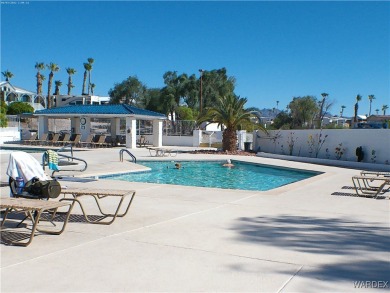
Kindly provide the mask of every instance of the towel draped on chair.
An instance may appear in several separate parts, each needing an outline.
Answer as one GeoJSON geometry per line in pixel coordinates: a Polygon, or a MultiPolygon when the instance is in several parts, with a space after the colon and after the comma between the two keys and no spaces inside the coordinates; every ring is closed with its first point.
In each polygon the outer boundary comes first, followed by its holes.
{"type": "Polygon", "coordinates": [[[55,151],[51,150],[47,150],[44,155],[48,164],[49,169],[56,171],[59,171],[58,166],[58,155],[55,151]]]}

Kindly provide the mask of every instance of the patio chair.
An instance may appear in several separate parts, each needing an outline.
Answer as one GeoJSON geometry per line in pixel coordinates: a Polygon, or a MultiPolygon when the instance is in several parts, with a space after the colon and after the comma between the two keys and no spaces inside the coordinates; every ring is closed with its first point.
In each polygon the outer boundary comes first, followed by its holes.
{"type": "Polygon", "coordinates": [[[104,135],[100,135],[98,141],[91,144],[95,147],[99,147],[108,146],[108,144],[106,142],[106,136],[104,135]]]}
{"type": "Polygon", "coordinates": [[[359,196],[377,198],[380,196],[386,196],[385,193],[390,191],[390,177],[388,176],[375,175],[375,176],[360,175],[352,176],[352,180],[356,194],[359,196]]]}
{"type": "Polygon", "coordinates": [[[36,134],[35,132],[30,138],[22,141],[24,145],[25,144],[29,144],[30,145],[37,140],[38,136],[37,132],[36,134]]]}
{"type": "Polygon", "coordinates": [[[47,144],[49,135],[48,133],[43,133],[41,137],[39,137],[39,139],[34,141],[33,143],[35,143],[37,145],[43,145],[47,144]]]}
{"type": "Polygon", "coordinates": [[[92,147],[94,136],[93,134],[89,134],[86,140],[84,141],[79,141],[78,146],[81,147],[92,147]]]}
{"type": "Polygon", "coordinates": [[[53,146],[59,143],[60,134],[59,133],[55,133],[52,138],[52,139],[47,142],[47,144],[53,146]]]}
{"type": "Polygon", "coordinates": [[[137,142],[140,148],[142,147],[146,147],[146,144],[149,144],[149,141],[147,141],[145,136],[141,135],[138,141],[137,142]]]}
{"type": "Polygon", "coordinates": [[[63,138],[63,139],[57,142],[57,145],[61,145],[63,146],[70,143],[70,139],[71,135],[67,133],[66,133],[63,138]]]}
{"type": "Polygon", "coordinates": [[[69,141],[69,142],[72,146],[76,146],[80,143],[81,139],[81,134],[76,134],[74,138],[72,138],[74,139],[69,141]]]}
{"type": "MultiPolygon", "coordinates": [[[[62,188],[57,181],[49,186],[43,186],[47,182],[56,181],[49,177],[45,172],[41,164],[32,156],[25,152],[19,151],[15,151],[10,154],[8,167],[6,173],[9,177],[10,195],[14,197],[41,198],[58,197],[62,188]],[[37,189],[40,184],[44,188],[51,188],[47,191],[51,194],[45,194],[46,190],[43,190],[41,195],[37,189]],[[26,188],[30,186],[32,188],[26,188]]],[[[46,151],[51,152],[56,153],[52,151],[46,151]]]]}

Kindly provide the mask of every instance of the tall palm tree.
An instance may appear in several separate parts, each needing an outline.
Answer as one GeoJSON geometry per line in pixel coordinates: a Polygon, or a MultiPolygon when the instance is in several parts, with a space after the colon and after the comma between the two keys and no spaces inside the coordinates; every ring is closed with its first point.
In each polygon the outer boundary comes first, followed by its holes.
{"type": "Polygon", "coordinates": [[[7,70],[3,72],[2,71],[2,75],[5,77],[6,81],[8,81],[14,76],[13,73],[8,70],[7,70]]]}
{"type": "Polygon", "coordinates": [[[382,107],[383,115],[386,115],[386,110],[390,107],[387,105],[383,105],[382,107]]]}
{"type": "Polygon", "coordinates": [[[347,107],[344,105],[341,106],[340,117],[344,116],[343,115],[344,109],[347,107]]]}
{"type": "Polygon", "coordinates": [[[91,84],[91,73],[93,66],[92,66],[94,62],[94,59],[93,58],[89,58],[87,59],[89,66],[90,64],[90,67],[88,71],[88,95],[90,94],[91,84]]]}
{"type": "Polygon", "coordinates": [[[46,65],[47,67],[50,71],[48,85],[47,105],[47,108],[50,109],[51,107],[51,90],[54,74],[54,72],[58,72],[60,69],[58,65],[54,63],[49,63],[51,64],[46,65]]]}
{"type": "Polygon", "coordinates": [[[329,94],[327,93],[321,93],[322,99],[319,106],[321,107],[319,107],[318,128],[321,128],[322,126],[322,120],[324,115],[323,111],[325,103],[325,101],[329,94]]]}
{"type": "Polygon", "coordinates": [[[278,106],[280,101],[277,100],[276,103],[277,104],[276,109],[278,109],[278,106]]]}
{"type": "Polygon", "coordinates": [[[40,71],[45,69],[45,64],[42,62],[37,62],[35,65],[35,69],[37,69],[37,75],[36,73],[37,83],[37,94],[40,95],[42,94],[42,75],[40,71]]]}
{"type": "Polygon", "coordinates": [[[369,116],[371,116],[371,112],[372,102],[375,98],[375,96],[373,95],[368,95],[369,103],[370,101],[369,112],[369,116]]]}
{"type": "Polygon", "coordinates": [[[376,115],[378,115],[380,110],[379,109],[375,109],[376,113],[376,115]]]}
{"type": "Polygon", "coordinates": [[[358,94],[356,97],[356,102],[354,106],[354,122],[357,122],[358,109],[359,107],[358,103],[360,100],[361,102],[362,96],[358,94]]]}
{"type": "Polygon", "coordinates": [[[67,95],[71,95],[71,90],[74,86],[72,80],[72,75],[76,73],[76,70],[72,68],[66,68],[66,70],[69,76],[68,79],[67,89],[68,87],[67,95]]]}
{"type": "Polygon", "coordinates": [[[91,83],[91,95],[94,95],[94,88],[97,86],[93,83],[91,83]]]}
{"type": "MultiPolygon", "coordinates": [[[[86,89],[86,84],[88,73],[92,68],[92,65],[88,63],[84,63],[83,66],[84,64],[84,70],[85,68],[83,80],[82,95],[86,95],[87,93],[85,89],[86,89]]],[[[89,89],[89,86],[88,87],[89,89]]]]}
{"type": "Polygon", "coordinates": [[[235,151],[237,142],[236,130],[238,130],[241,124],[246,123],[250,123],[251,112],[244,109],[244,106],[248,99],[238,97],[232,94],[227,96],[219,97],[216,104],[212,107],[207,108],[207,112],[204,116],[200,117],[199,122],[204,122],[208,121],[210,122],[217,123],[226,127],[223,131],[222,145],[223,151],[235,151]]]}
{"type": "Polygon", "coordinates": [[[55,90],[54,95],[60,95],[60,87],[62,86],[62,82],[60,80],[56,80],[55,83],[55,90]]]}

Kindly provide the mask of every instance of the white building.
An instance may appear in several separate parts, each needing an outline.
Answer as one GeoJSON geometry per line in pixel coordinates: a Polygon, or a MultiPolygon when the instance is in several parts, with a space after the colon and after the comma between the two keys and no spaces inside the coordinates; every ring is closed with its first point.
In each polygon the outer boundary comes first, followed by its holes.
{"type": "Polygon", "coordinates": [[[36,110],[41,110],[46,108],[46,101],[44,97],[40,96],[33,92],[17,87],[13,85],[8,81],[0,81],[0,95],[4,100],[7,105],[11,104],[13,102],[24,102],[28,103],[36,110]]]}

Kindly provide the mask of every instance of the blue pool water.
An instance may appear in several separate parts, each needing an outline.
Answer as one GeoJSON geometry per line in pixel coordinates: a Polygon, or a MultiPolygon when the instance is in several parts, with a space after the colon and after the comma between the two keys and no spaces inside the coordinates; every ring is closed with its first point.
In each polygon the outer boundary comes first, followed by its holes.
{"type": "Polygon", "coordinates": [[[293,169],[276,167],[265,165],[245,163],[234,161],[234,168],[227,168],[222,166],[224,162],[220,161],[208,161],[204,162],[194,161],[189,161],[181,162],[182,169],[175,169],[175,162],[147,161],[138,163],[147,167],[151,168],[151,171],[113,175],[107,175],[100,178],[106,178],[134,182],[142,182],[164,184],[170,184],[190,186],[207,187],[230,189],[253,190],[264,191],[276,188],[291,183],[312,177],[320,173],[309,171],[304,171],[293,169]]]}

